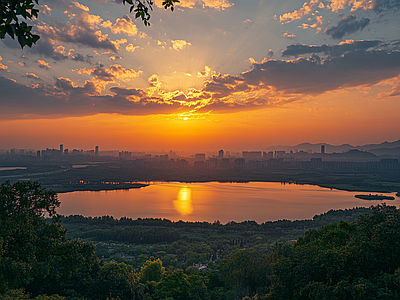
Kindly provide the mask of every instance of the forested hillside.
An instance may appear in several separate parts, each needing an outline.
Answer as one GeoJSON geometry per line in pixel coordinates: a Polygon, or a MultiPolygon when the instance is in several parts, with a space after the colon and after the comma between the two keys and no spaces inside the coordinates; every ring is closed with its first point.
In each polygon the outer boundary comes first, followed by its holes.
{"type": "Polygon", "coordinates": [[[7,182],[0,185],[0,299],[158,299],[241,299],[245,297],[253,299],[400,299],[400,211],[394,206],[379,205],[369,209],[358,208],[353,210],[333,211],[316,216],[312,220],[292,221],[284,220],[259,224],[249,221],[240,223],[174,222],[158,219],[115,219],[111,217],[87,218],[80,216],[59,217],[56,212],[59,202],[55,193],[44,189],[38,183],[20,182],[13,184],[7,182]]]}

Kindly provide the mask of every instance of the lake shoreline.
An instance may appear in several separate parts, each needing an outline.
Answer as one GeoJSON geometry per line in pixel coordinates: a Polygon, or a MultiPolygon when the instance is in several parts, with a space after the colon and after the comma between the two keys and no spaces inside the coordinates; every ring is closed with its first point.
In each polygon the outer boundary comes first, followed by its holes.
{"type": "Polygon", "coordinates": [[[149,186],[149,184],[146,184],[138,183],[136,184],[122,184],[118,185],[110,184],[98,184],[100,185],[90,184],[92,185],[83,184],[79,186],[75,185],[76,186],[72,185],[68,187],[50,187],[46,186],[46,188],[51,189],[57,192],[58,193],[66,193],[84,191],[90,191],[94,192],[103,191],[126,190],[133,189],[137,189],[149,186]]]}
{"type": "MultiPolygon", "coordinates": [[[[210,183],[214,182],[221,183],[240,183],[263,182],[279,183],[284,184],[305,185],[318,186],[318,187],[342,191],[353,192],[383,193],[391,193],[395,192],[385,189],[372,189],[350,186],[352,187],[344,187],[343,185],[327,184],[318,184],[310,182],[277,181],[265,180],[239,180],[235,181],[227,180],[192,180],[188,181],[168,180],[164,180],[160,181],[157,180],[153,181],[146,181],[150,183],[119,184],[74,184],[61,186],[45,186],[46,188],[51,189],[59,193],[65,193],[81,191],[91,191],[95,192],[100,191],[125,190],[133,189],[137,189],[149,186],[151,182],[170,183],[176,182],[179,183],[186,183],[190,184],[195,183],[210,183]]],[[[395,196],[400,197],[399,193],[395,196]]]]}

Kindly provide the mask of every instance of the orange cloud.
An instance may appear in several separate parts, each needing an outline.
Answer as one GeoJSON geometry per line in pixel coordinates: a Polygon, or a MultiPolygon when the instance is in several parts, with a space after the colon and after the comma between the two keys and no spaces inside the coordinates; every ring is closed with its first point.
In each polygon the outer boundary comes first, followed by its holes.
{"type": "Polygon", "coordinates": [[[121,33],[126,34],[130,36],[135,36],[138,32],[138,30],[136,26],[128,16],[125,16],[128,18],[118,19],[120,18],[117,19],[115,24],[113,26],[111,21],[107,21],[102,23],[102,27],[110,28],[113,34],[119,34],[121,33]]]}
{"type": "MultiPolygon", "coordinates": [[[[0,69],[3,70],[7,70],[8,68],[8,66],[6,66],[1,63],[0,64],[0,69]]],[[[0,61],[3,59],[0,55],[0,61]]]]}
{"type": "Polygon", "coordinates": [[[210,66],[205,66],[203,71],[200,72],[200,71],[197,73],[197,77],[210,77],[214,75],[216,75],[218,74],[209,67],[210,66]]]}
{"type": "Polygon", "coordinates": [[[37,80],[39,80],[39,78],[36,74],[32,73],[25,73],[25,75],[22,75],[25,77],[37,80]]]}
{"type": "Polygon", "coordinates": [[[121,44],[124,44],[128,41],[125,39],[118,39],[120,40],[112,41],[111,42],[115,47],[118,51],[119,49],[121,44]]]}
{"type": "Polygon", "coordinates": [[[132,44],[128,44],[125,49],[127,49],[125,50],[129,52],[133,52],[137,49],[141,47],[138,46],[135,46],[132,44]]]}
{"type": "Polygon", "coordinates": [[[347,8],[347,7],[351,7],[351,12],[354,12],[360,9],[367,10],[371,10],[378,7],[380,5],[384,6],[385,5],[384,1],[362,0],[359,1],[355,0],[329,0],[327,1],[331,3],[326,7],[329,9],[333,11],[334,12],[338,12],[339,10],[343,10],[347,8]]]}
{"type": "Polygon", "coordinates": [[[40,68],[49,69],[51,68],[51,66],[43,60],[39,60],[37,61],[40,68]]]}
{"type": "Polygon", "coordinates": [[[191,43],[184,40],[171,40],[172,46],[174,50],[178,51],[182,50],[186,47],[191,46],[191,43]]]}
{"type": "Polygon", "coordinates": [[[354,12],[360,9],[368,10],[372,10],[375,7],[374,2],[375,1],[369,0],[363,0],[361,1],[354,1],[353,6],[351,9],[351,12],[354,12]]]}
{"type": "Polygon", "coordinates": [[[40,8],[39,6],[40,14],[46,14],[50,15],[52,10],[50,7],[44,4],[45,5],[41,5],[40,8]]]}
{"type": "Polygon", "coordinates": [[[131,69],[125,68],[118,64],[114,64],[108,68],[98,67],[90,69],[83,68],[78,70],[73,70],[80,74],[87,74],[93,76],[92,81],[96,87],[96,91],[100,92],[105,89],[108,84],[117,82],[115,80],[120,80],[125,82],[129,81],[134,78],[139,77],[142,71],[135,71],[131,69]]]}
{"type": "Polygon", "coordinates": [[[76,1],[72,1],[73,4],[80,9],[87,12],[89,11],[89,7],[86,6],[81,4],[80,3],[76,1]]]}
{"type": "MultiPolygon", "coordinates": [[[[58,47],[54,49],[54,52],[58,53],[62,55],[65,55],[66,51],[65,52],[65,47],[60,45],[59,47],[58,45],[58,47]]],[[[74,51],[72,48],[70,51],[74,51]]]]}
{"type": "Polygon", "coordinates": [[[292,31],[286,31],[288,32],[283,33],[282,37],[283,35],[283,37],[291,39],[296,37],[295,33],[294,35],[292,31]]]}
{"type": "Polygon", "coordinates": [[[303,5],[303,7],[298,10],[296,10],[291,13],[286,13],[280,16],[279,18],[281,23],[286,24],[292,22],[296,20],[300,20],[302,18],[306,15],[310,14],[314,8],[318,5],[319,0],[310,0],[309,4],[306,1],[303,5]]]}

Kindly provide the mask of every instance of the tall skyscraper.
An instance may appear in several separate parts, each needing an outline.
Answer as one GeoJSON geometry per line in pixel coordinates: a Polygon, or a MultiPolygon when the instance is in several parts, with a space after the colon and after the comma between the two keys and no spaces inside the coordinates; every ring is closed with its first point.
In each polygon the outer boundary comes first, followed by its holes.
{"type": "Polygon", "coordinates": [[[63,154],[63,144],[60,144],[60,153],[63,154]]]}
{"type": "Polygon", "coordinates": [[[219,150],[218,155],[219,159],[225,158],[224,157],[224,150],[220,149],[222,150],[219,150]]]}
{"type": "Polygon", "coordinates": [[[95,156],[98,156],[99,152],[99,146],[95,146],[95,156]]]}
{"type": "Polygon", "coordinates": [[[325,145],[321,145],[321,154],[324,154],[325,152],[325,145]]]}

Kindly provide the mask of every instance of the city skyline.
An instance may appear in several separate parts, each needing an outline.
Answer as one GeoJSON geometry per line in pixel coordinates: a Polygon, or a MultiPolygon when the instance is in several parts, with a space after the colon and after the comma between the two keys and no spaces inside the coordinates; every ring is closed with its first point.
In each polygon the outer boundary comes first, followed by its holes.
{"type": "Polygon", "coordinates": [[[209,151],[214,149],[255,150],[274,145],[294,145],[302,142],[358,145],[398,140],[400,97],[400,34],[398,1],[312,0],[295,1],[181,0],[173,12],[161,9],[161,0],[155,2],[148,28],[128,12],[130,7],[106,0],[51,1],[42,0],[39,6],[39,18],[32,22],[34,32],[42,36],[35,46],[22,50],[16,41],[6,38],[0,41],[0,149],[56,147],[60,143],[69,144],[71,149],[88,149],[98,144],[101,149],[135,149],[139,151],[154,149],[189,151],[209,151]]]}
{"type": "Polygon", "coordinates": [[[359,150],[363,151],[391,149],[398,152],[399,154],[394,154],[400,156],[400,140],[400,139],[392,142],[387,141],[377,144],[354,145],[348,144],[334,145],[327,143],[316,143],[314,144],[305,142],[295,145],[275,145],[258,149],[215,149],[211,150],[197,149],[194,151],[188,151],[176,149],[162,150],[149,149],[145,150],[131,149],[102,149],[98,144],[89,149],[79,148],[72,148],[64,147],[64,144],[59,144],[58,150],[57,148],[46,147],[41,149],[27,148],[22,148],[0,149],[0,153],[23,154],[30,153],[32,156],[34,151],[41,152],[45,151],[62,154],[80,154],[105,155],[123,153],[127,153],[140,156],[146,153],[157,154],[168,154],[168,153],[179,156],[180,155],[189,155],[193,156],[201,155],[205,155],[217,157],[221,159],[234,152],[234,156],[239,156],[245,153],[257,153],[256,155],[267,153],[270,158],[270,153],[288,152],[286,153],[299,153],[299,152],[328,154],[329,153],[342,153],[351,150],[359,150]]]}

